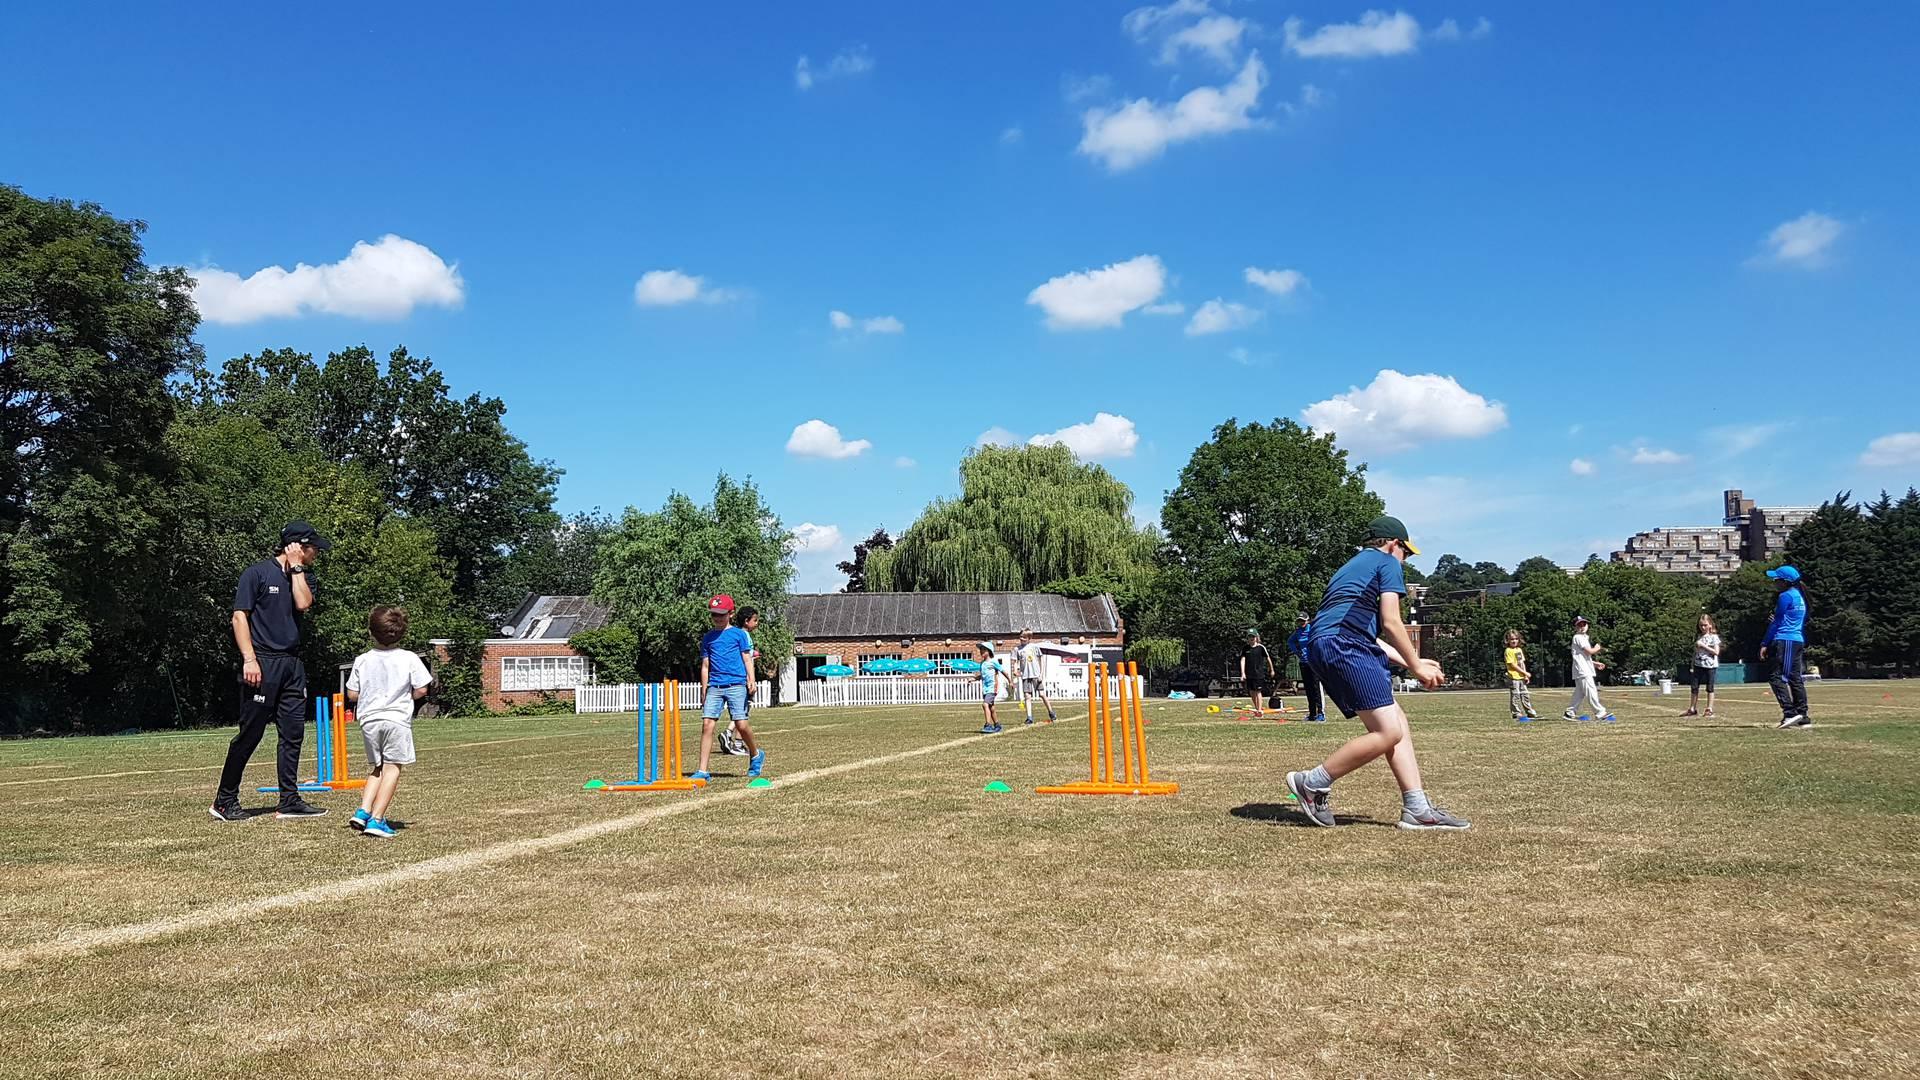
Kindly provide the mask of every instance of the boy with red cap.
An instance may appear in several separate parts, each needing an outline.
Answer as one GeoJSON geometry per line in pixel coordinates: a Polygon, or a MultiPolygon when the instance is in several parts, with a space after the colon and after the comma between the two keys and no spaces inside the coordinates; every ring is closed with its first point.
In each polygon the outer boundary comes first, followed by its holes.
{"type": "Polygon", "coordinates": [[[707,606],[714,626],[701,637],[700,645],[703,704],[699,767],[690,779],[710,781],[709,758],[714,736],[715,723],[725,709],[751,755],[747,777],[759,777],[764,763],[764,752],[758,749],[748,721],[748,702],[751,695],[753,645],[748,632],[731,624],[735,606],[731,595],[721,594],[713,597],[707,606]]]}

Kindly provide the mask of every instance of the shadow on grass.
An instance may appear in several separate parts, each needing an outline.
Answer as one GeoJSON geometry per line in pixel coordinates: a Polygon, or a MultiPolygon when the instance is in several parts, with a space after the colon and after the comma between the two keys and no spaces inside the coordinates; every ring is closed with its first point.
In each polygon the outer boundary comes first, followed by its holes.
{"type": "MultiPolygon", "coordinates": [[[[1231,808],[1229,815],[1241,819],[1279,826],[1306,828],[1321,828],[1309,822],[1292,803],[1251,803],[1231,808]]],[[[1339,826],[1353,825],[1381,827],[1396,827],[1397,823],[1385,822],[1373,818],[1335,815],[1339,826]]]]}

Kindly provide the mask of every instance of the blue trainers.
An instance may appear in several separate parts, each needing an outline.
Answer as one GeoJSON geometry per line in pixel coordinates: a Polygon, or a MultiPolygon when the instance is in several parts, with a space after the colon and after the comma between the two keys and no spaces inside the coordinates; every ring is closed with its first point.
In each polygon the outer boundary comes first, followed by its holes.
{"type": "Polygon", "coordinates": [[[383,838],[392,838],[397,834],[384,819],[369,819],[362,830],[364,836],[383,838]]]}
{"type": "Polygon", "coordinates": [[[765,751],[761,750],[754,754],[750,761],[749,767],[746,775],[750,778],[759,777],[765,760],[765,751]]]}
{"type": "Polygon", "coordinates": [[[690,774],[687,778],[691,780],[703,782],[710,782],[712,778],[710,772],[702,770],[690,774]]]}
{"type": "Polygon", "coordinates": [[[985,724],[980,730],[980,734],[993,734],[1003,732],[1002,725],[996,724],[985,724]]]}
{"type": "Polygon", "coordinates": [[[1530,723],[1532,719],[1531,717],[1523,716],[1513,717],[1514,722],[1519,723],[1530,723]]]}
{"type": "Polygon", "coordinates": [[[1599,719],[1605,723],[1617,723],[1617,718],[1613,713],[1609,713],[1599,719]]]}
{"type": "Polygon", "coordinates": [[[349,822],[350,828],[359,831],[364,831],[372,818],[368,811],[364,809],[357,809],[349,822]]]}
{"type": "Polygon", "coordinates": [[[1580,715],[1575,718],[1576,722],[1591,722],[1593,718],[1587,715],[1580,715]]]}

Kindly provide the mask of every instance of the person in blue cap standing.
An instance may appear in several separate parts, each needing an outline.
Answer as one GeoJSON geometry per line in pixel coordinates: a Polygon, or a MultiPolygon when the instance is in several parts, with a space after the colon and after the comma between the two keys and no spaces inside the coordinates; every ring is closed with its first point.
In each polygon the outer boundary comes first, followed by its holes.
{"type": "Polygon", "coordinates": [[[1806,728],[1812,726],[1804,678],[1805,627],[1807,608],[1799,571],[1790,564],[1767,572],[1767,577],[1775,581],[1780,591],[1760,651],[1760,659],[1773,661],[1772,690],[1784,714],[1778,728],[1806,728]]]}

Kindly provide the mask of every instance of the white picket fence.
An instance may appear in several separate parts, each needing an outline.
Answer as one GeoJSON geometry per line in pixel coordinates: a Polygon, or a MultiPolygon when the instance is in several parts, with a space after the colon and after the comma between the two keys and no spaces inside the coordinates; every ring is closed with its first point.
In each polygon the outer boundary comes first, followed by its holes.
{"type": "MultiPolygon", "coordinates": [[[[921,678],[875,675],[802,681],[798,688],[798,705],[827,707],[916,705],[920,704],[978,704],[981,700],[980,680],[975,676],[930,676],[921,678]]],[[[1046,683],[1046,696],[1052,701],[1083,700],[1087,697],[1087,682],[1083,679],[1046,683]]],[[[1018,695],[1010,680],[1001,680],[999,701],[1016,700],[1018,695]]],[[[1121,677],[1108,678],[1109,695],[1118,695],[1121,677]]],[[[1135,693],[1145,696],[1145,677],[1135,676],[1135,693]]]]}
{"type": "MultiPolygon", "coordinates": [[[[576,714],[600,713],[638,712],[641,684],[589,685],[575,687],[576,714]]],[[[683,711],[690,709],[699,710],[702,706],[699,683],[680,683],[680,706],[683,711]]],[[[771,701],[771,682],[761,681],[755,687],[752,703],[755,708],[769,707],[771,701]]],[[[661,692],[661,684],[646,684],[656,696],[661,692]]]]}

